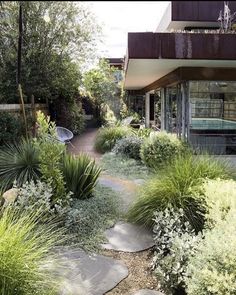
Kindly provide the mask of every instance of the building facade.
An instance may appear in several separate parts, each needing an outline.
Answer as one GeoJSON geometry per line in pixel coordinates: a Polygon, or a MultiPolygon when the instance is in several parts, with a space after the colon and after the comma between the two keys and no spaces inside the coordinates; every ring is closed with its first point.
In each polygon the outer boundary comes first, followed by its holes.
{"type": "Polygon", "coordinates": [[[189,142],[194,148],[204,150],[216,154],[236,154],[236,33],[231,16],[236,9],[236,2],[228,1],[228,6],[222,1],[172,1],[166,11],[155,32],[128,33],[128,48],[125,63],[125,75],[124,88],[129,92],[130,100],[139,98],[143,103],[145,111],[146,127],[157,123],[158,118],[162,129],[176,134],[181,138],[189,142]]]}

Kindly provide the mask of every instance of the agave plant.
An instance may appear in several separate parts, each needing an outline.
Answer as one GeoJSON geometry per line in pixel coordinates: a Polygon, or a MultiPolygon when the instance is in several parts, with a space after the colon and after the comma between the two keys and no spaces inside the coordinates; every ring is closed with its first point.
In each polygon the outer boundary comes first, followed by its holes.
{"type": "Polygon", "coordinates": [[[62,169],[67,188],[69,191],[73,192],[75,198],[82,199],[86,199],[90,198],[93,194],[93,190],[96,185],[98,178],[100,174],[101,170],[89,156],[85,154],[82,154],[76,157],[68,154],[66,154],[63,161],[62,165],[62,169]]]}
{"type": "Polygon", "coordinates": [[[38,150],[34,145],[32,141],[27,140],[23,140],[19,143],[9,144],[4,147],[0,152],[0,189],[4,191],[12,187],[13,183],[16,182],[16,184],[20,186],[27,181],[34,180],[38,179],[40,175],[39,165],[38,150]]]}

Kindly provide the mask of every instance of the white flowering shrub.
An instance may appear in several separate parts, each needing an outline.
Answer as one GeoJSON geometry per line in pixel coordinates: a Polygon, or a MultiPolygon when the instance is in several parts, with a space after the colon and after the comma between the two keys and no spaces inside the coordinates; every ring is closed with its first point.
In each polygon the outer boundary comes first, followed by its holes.
{"type": "Polygon", "coordinates": [[[161,289],[167,294],[175,294],[176,291],[184,290],[185,286],[185,279],[187,264],[189,259],[196,251],[197,246],[201,238],[200,234],[196,236],[194,231],[189,222],[185,221],[184,212],[182,209],[177,210],[172,208],[168,208],[164,211],[156,212],[155,215],[154,235],[155,245],[155,254],[152,263],[152,267],[156,276],[157,276],[161,289]]]}
{"type": "Polygon", "coordinates": [[[196,255],[189,259],[186,278],[187,292],[188,295],[235,295],[236,293],[236,234],[235,236],[236,228],[236,210],[231,209],[228,213],[224,220],[219,221],[213,229],[205,232],[205,237],[199,245],[196,255]]]}
{"type": "Polygon", "coordinates": [[[17,197],[13,205],[17,209],[31,212],[33,211],[42,210],[46,214],[61,214],[65,213],[71,201],[71,193],[67,194],[64,199],[57,199],[52,202],[53,198],[53,190],[50,185],[40,181],[35,182],[31,181],[32,182],[27,182],[20,187],[17,192],[17,197]]]}
{"type": "Polygon", "coordinates": [[[140,159],[140,150],[143,140],[143,139],[138,136],[134,135],[130,136],[128,136],[121,139],[117,141],[113,149],[113,152],[117,154],[119,154],[138,160],[140,159]]]}

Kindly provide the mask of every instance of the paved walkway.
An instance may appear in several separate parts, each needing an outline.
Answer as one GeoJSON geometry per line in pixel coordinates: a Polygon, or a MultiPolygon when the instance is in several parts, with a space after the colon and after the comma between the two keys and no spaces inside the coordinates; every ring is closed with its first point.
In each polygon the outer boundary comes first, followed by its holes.
{"type": "MultiPolygon", "coordinates": [[[[83,258],[78,265],[78,269],[82,266],[83,270],[80,270],[79,274],[82,279],[82,284],[86,283],[84,289],[85,294],[97,295],[104,294],[113,288],[128,276],[132,276],[132,270],[129,270],[123,261],[121,260],[114,259],[115,255],[108,260],[109,252],[104,252],[104,256],[101,255],[90,257],[86,254],[80,251],[76,256],[78,258],[83,258]],[[100,280],[103,276],[104,280],[100,280]]],[[[107,239],[107,243],[102,245],[102,248],[112,250],[118,253],[131,253],[131,255],[136,255],[136,253],[151,248],[154,244],[151,232],[139,226],[130,224],[120,220],[113,228],[109,229],[104,233],[107,239]]],[[[99,179],[100,184],[111,188],[120,194],[124,212],[126,212],[129,207],[135,200],[140,183],[140,180],[128,180],[102,173],[99,179]]],[[[83,134],[74,138],[72,142],[72,146],[68,146],[68,151],[76,155],[80,153],[86,153],[98,162],[102,155],[98,153],[94,150],[94,142],[98,129],[92,128],[94,129],[89,129],[83,134]]],[[[161,295],[159,292],[147,289],[143,289],[134,294],[141,294],[150,295],[154,294],[161,295]]],[[[127,295],[125,294],[133,295],[126,289],[123,293],[118,292],[117,294],[127,295]]],[[[68,261],[73,261],[71,253],[67,254],[68,256],[68,261]]],[[[145,279],[147,274],[142,273],[142,278],[144,281],[145,286],[146,284],[145,279]]],[[[72,294],[75,291],[78,286],[78,282],[73,288],[72,294]]],[[[68,283],[71,282],[71,276],[70,274],[68,283]]],[[[78,276],[73,278],[77,282],[78,276]]],[[[77,270],[77,265],[73,268],[77,270]]],[[[112,292],[108,294],[113,294],[113,289],[112,292]]],[[[132,256],[131,260],[135,258],[132,256]]]]}
{"type": "Polygon", "coordinates": [[[85,153],[94,158],[96,162],[100,162],[99,161],[102,155],[100,153],[96,152],[94,148],[94,144],[98,128],[89,128],[82,134],[78,136],[75,136],[72,141],[71,140],[72,145],[69,144],[68,147],[68,151],[71,153],[76,155],[80,153],[85,153]]]}

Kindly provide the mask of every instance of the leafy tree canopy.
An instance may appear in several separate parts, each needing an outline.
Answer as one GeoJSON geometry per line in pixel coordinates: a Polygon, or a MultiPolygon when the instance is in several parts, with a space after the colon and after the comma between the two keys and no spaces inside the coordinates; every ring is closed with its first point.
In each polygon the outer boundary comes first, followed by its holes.
{"type": "Polygon", "coordinates": [[[115,70],[114,68],[110,67],[106,60],[102,59],[101,59],[98,64],[96,68],[90,70],[84,74],[83,80],[84,92],[83,94],[85,94],[90,97],[90,98],[95,105],[101,105],[102,103],[106,103],[116,94],[118,86],[117,85],[114,74],[115,70]]]}
{"type": "MultiPolygon", "coordinates": [[[[21,1],[23,12],[23,35],[22,58],[22,84],[26,102],[32,94],[38,99],[55,98],[63,96],[69,99],[76,93],[81,82],[81,69],[85,66],[85,62],[94,57],[95,50],[101,29],[97,25],[94,16],[81,2],[67,1],[21,1]]],[[[16,87],[17,41],[18,43],[18,21],[19,1],[2,1],[0,13],[0,102],[13,102],[18,101],[16,87]]]]}

